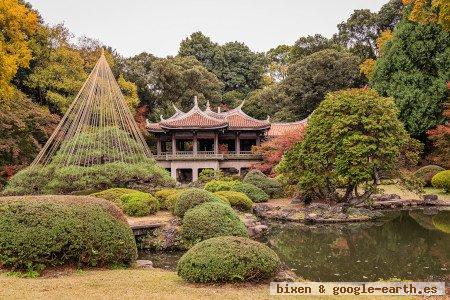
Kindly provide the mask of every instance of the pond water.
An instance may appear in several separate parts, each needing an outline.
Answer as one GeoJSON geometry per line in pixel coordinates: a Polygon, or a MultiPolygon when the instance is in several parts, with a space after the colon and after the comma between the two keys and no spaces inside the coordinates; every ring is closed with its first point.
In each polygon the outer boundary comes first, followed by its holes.
{"type": "MultiPolygon", "coordinates": [[[[383,220],[375,222],[323,225],[286,224],[274,223],[270,224],[269,234],[264,241],[277,252],[284,265],[292,270],[298,275],[308,280],[315,281],[371,281],[393,279],[392,278],[437,281],[450,281],[450,211],[429,213],[421,211],[402,211],[388,214],[383,220]]],[[[182,253],[141,253],[140,258],[153,260],[155,266],[172,269],[176,266],[176,262],[182,253]]]]}

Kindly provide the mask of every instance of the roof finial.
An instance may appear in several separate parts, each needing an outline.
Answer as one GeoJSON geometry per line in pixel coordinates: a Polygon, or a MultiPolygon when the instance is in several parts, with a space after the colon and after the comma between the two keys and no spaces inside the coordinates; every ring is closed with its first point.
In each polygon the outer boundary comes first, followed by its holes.
{"type": "Polygon", "coordinates": [[[210,104],[209,100],[207,100],[206,107],[207,110],[210,110],[210,104]]]}
{"type": "Polygon", "coordinates": [[[194,108],[198,108],[198,100],[197,96],[194,96],[194,108]]]}
{"type": "Polygon", "coordinates": [[[222,107],[218,106],[218,113],[221,113],[221,108],[222,107]]]}
{"type": "Polygon", "coordinates": [[[268,115],[267,118],[267,122],[270,122],[270,115],[268,115]]]}
{"type": "Polygon", "coordinates": [[[160,115],[160,120],[163,121],[164,121],[163,115],[160,115]]]}
{"type": "Polygon", "coordinates": [[[102,46],[101,48],[101,56],[104,56],[105,54],[104,48],[102,46]]]}
{"type": "Polygon", "coordinates": [[[239,106],[238,105],[237,109],[241,110],[245,102],[245,100],[243,100],[239,106]]]}
{"type": "Polygon", "coordinates": [[[172,103],[173,108],[175,109],[176,113],[182,113],[182,111],[176,107],[174,103],[172,103]]]}

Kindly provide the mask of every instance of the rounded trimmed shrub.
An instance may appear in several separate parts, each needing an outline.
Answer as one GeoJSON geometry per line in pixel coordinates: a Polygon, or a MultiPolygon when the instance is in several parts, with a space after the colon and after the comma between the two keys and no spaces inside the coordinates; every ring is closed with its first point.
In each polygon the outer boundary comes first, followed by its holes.
{"type": "Polygon", "coordinates": [[[282,185],[276,180],[268,177],[260,171],[258,170],[253,169],[248,172],[244,178],[243,181],[244,182],[252,184],[258,187],[271,197],[277,197],[281,195],[282,193],[282,185]]]}
{"type": "Polygon", "coordinates": [[[199,242],[213,237],[222,236],[239,236],[248,237],[248,235],[246,227],[234,210],[228,205],[216,202],[207,202],[188,210],[185,214],[182,221],[182,237],[188,246],[194,245],[199,242]]]}
{"type": "Polygon", "coordinates": [[[424,184],[424,186],[430,186],[431,184],[431,180],[435,174],[436,175],[439,172],[444,171],[445,169],[439,166],[435,165],[428,165],[418,169],[414,174],[414,176],[422,180],[424,184]]]}
{"type": "Polygon", "coordinates": [[[267,202],[270,198],[268,194],[258,187],[252,184],[243,182],[240,182],[234,186],[232,190],[238,192],[244,193],[245,194],[254,202],[259,203],[263,202],[267,202]]]}
{"type": "Polygon", "coordinates": [[[105,199],[113,202],[121,208],[123,208],[123,204],[121,200],[121,197],[126,194],[131,193],[136,191],[136,190],[124,188],[113,188],[109,189],[98,192],[91,194],[91,196],[92,196],[105,199]]]}
{"type": "Polygon", "coordinates": [[[179,192],[175,193],[174,193],[167,196],[164,202],[164,207],[168,210],[172,212],[174,211],[175,206],[178,201],[180,194],[181,196],[182,191],[179,192]]]}
{"type": "Polygon", "coordinates": [[[211,192],[226,191],[232,190],[238,183],[239,185],[239,181],[235,180],[228,181],[222,180],[211,180],[205,184],[204,189],[211,192]]]}
{"type": "Polygon", "coordinates": [[[247,238],[226,236],[228,237],[217,237],[206,240],[195,245],[182,256],[177,265],[177,272],[180,277],[189,282],[206,283],[248,281],[257,281],[272,278],[277,271],[280,265],[280,261],[276,253],[271,249],[265,245],[247,238]]]}
{"type": "Polygon", "coordinates": [[[174,210],[175,215],[182,218],[186,212],[188,210],[198,205],[202,204],[206,202],[221,202],[220,198],[212,193],[205,190],[196,188],[192,188],[187,190],[180,194],[179,198],[175,205],[174,210]]]}
{"type": "Polygon", "coordinates": [[[443,189],[446,193],[449,193],[450,191],[450,170],[444,170],[446,171],[442,171],[433,176],[432,181],[431,179],[432,186],[439,189],[443,189]]]}
{"type": "Polygon", "coordinates": [[[235,207],[241,210],[249,210],[251,209],[253,205],[253,201],[246,195],[242,193],[233,191],[220,191],[215,193],[215,195],[224,197],[227,199],[231,206],[235,207]]]}
{"type": "Polygon", "coordinates": [[[175,204],[178,201],[179,195],[185,191],[185,189],[163,189],[156,192],[155,195],[158,199],[164,208],[168,210],[173,212],[175,204]]]}
{"type": "Polygon", "coordinates": [[[149,215],[154,213],[159,210],[159,201],[154,197],[148,193],[138,191],[134,191],[123,195],[120,198],[123,204],[123,209],[126,214],[130,216],[141,217],[149,215]]]}
{"type": "Polygon", "coordinates": [[[134,236],[121,210],[111,202],[90,196],[25,196],[23,197],[8,197],[0,198],[0,265],[13,270],[42,271],[45,267],[64,265],[68,264],[82,266],[105,266],[120,265],[129,266],[137,257],[137,251],[134,236]]]}

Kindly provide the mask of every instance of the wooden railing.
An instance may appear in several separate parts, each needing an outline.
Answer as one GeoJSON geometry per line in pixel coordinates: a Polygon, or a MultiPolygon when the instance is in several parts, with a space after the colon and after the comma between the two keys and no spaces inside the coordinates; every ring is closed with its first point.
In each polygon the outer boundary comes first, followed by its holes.
{"type": "Polygon", "coordinates": [[[194,159],[220,159],[218,160],[227,159],[258,159],[262,156],[254,154],[250,151],[240,151],[239,155],[236,151],[230,151],[226,153],[216,153],[213,151],[198,151],[195,155],[193,151],[176,151],[174,155],[172,152],[162,152],[158,155],[154,155],[155,160],[169,160],[180,159],[185,160],[194,159]]]}

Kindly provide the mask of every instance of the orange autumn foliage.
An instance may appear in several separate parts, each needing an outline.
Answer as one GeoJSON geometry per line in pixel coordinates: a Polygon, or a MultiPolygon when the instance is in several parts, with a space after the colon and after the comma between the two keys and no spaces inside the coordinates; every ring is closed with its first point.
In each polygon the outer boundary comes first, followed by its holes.
{"type": "Polygon", "coordinates": [[[256,146],[252,148],[253,153],[262,155],[263,159],[262,161],[256,164],[252,165],[252,168],[257,169],[269,176],[275,176],[274,168],[281,160],[285,152],[291,150],[295,144],[303,139],[304,135],[305,127],[300,130],[294,130],[286,132],[282,135],[272,138],[264,142],[260,146],[256,146]]]}

